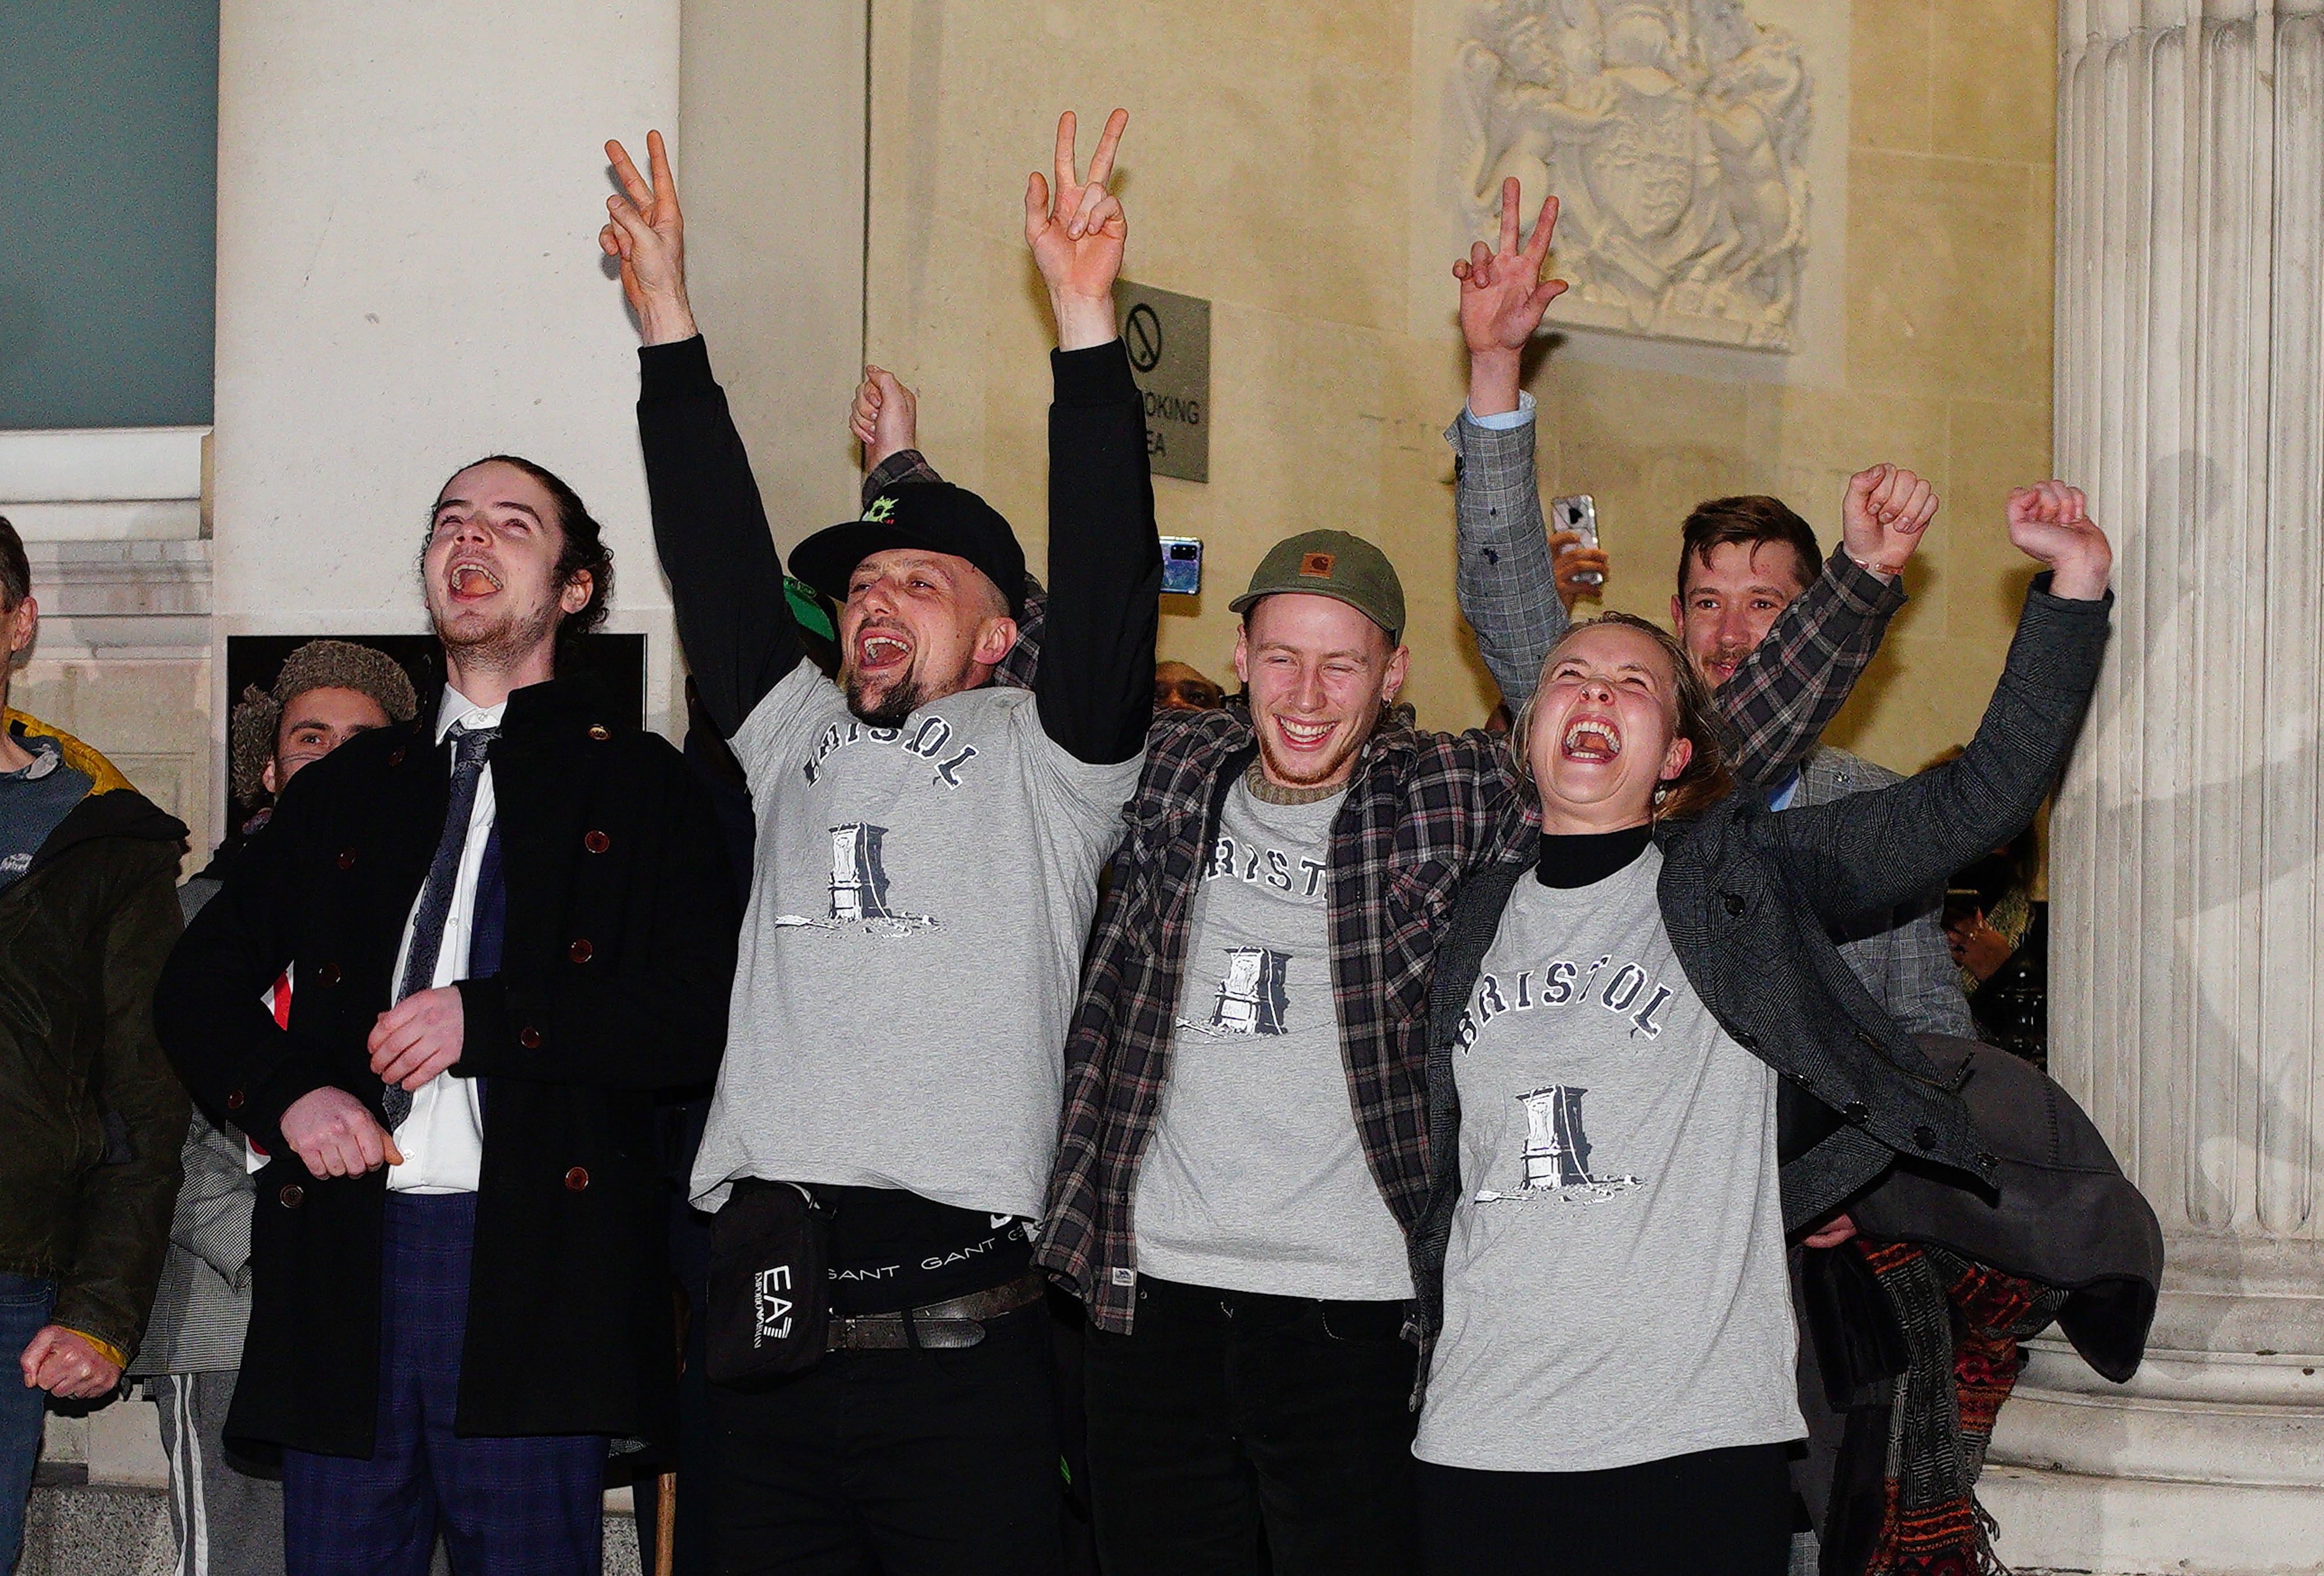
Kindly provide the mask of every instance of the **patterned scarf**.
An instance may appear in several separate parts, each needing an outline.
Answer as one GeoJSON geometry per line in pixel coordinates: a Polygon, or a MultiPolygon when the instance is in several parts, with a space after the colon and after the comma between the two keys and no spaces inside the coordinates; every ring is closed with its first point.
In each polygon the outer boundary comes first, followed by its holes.
{"type": "Polygon", "coordinates": [[[1895,1380],[1890,1419],[1883,1525],[1866,1576],[2007,1576],[1991,1544],[1992,1524],[1972,1492],[2000,1405],[2008,1397],[2022,1366],[2019,1342],[2048,1327],[2067,1298],[2065,1292],[2001,1274],[1935,1247],[1857,1242],[1886,1297],[1909,1351],[1909,1367],[1895,1380]]]}

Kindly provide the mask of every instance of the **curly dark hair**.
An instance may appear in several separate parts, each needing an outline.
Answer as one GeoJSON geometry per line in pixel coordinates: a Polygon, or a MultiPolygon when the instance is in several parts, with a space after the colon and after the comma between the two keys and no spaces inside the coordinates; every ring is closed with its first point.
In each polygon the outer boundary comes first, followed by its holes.
{"type": "MultiPolygon", "coordinates": [[[[559,667],[575,653],[580,639],[598,628],[607,616],[613,581],[613,556],[602,539],[603,529],[576,491],[558,475],[528,458],[507,454],[491,454],[456,468],[454,476],[485,464],[503,464],[520,470],[545,489],[555,505],[562,548],[554,570],[557,585],[569,585],[576,576],[586,573],[592,581],[589,599],[580,610],[565,616],[558,627],[557,641],[559,667]]],[[[423,538],[422,557],[424,562],[428,539],[423,538]]]]}

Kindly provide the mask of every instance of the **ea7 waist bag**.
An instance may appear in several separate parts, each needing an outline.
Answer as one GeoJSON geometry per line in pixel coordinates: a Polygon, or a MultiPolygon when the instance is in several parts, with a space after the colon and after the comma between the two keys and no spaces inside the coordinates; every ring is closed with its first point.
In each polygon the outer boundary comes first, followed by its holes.
{"type": "Polygon", "coordinates": [[[827,1342],[829,1215],[807,1190],[792,1184],[748,1179],[737,1183],[712,1224],[707,1289],[706,1375],[710,1382],[742,1390],[761,1389],[813,1366],[825,1356],[827,1342]]]}

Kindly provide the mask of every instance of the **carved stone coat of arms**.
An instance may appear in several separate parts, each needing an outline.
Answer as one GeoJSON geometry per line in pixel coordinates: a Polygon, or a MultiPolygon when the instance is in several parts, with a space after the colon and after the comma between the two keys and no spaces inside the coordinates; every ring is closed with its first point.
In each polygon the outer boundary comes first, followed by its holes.
{"type": "Polygon", "coordinates": [[[1810,127],[1810,80],[1797,43],[1787,32],[1753,22],[1740,0],[1481,0],[1463,30],[1448,97],[1447,177],[1481,235],[1497,225],[1501,180],[1517,175],[1531,203],[1554,191],[1563,201],[1554,266],[1573,286],[1553,316],[1572,324],[1772,351],[1791,349],[1811,203],[1803,152],[1810,127]]]}

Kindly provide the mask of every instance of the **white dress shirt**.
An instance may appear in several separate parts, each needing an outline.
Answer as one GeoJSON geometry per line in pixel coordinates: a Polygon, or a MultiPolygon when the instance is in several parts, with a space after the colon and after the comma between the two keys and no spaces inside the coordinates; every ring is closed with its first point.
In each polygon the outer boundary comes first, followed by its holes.
{"type": "MultiPolygon", "coordinates": [[[[447,1068],[412,1092],[410,1111],[394,1134],[405,1163],[389,1168],[389,1190],[427,1194],[474,1192],[478,1185],[482,1151],[481,1092],[477,1079],[456,1076],[447,1068]]],[[[480,777],[432,985],[445,987],[467,977],[478,881],[484,852],[494,824],[497,803],[490,768],[480,777]]],[[[477,707],[447,685],[442,697],[434,734],[439,744],[456,724],[472,729],[499,726],[507,704],[477,707]]],[[[408,917],[392,977],[400,986],[413,936],[420,899],[415,898],[412,915],[408,917]]]]}
{"type": "Polygon", "coordinates": [[[1531,424],[1536,419],[1536,401],[1527,391],[1519,390],[1519,404],[1514,410],[1482,416],[1463,410],[1468,419],[1479,427],[1489,430],[1510,430],[1531,424]]]}

